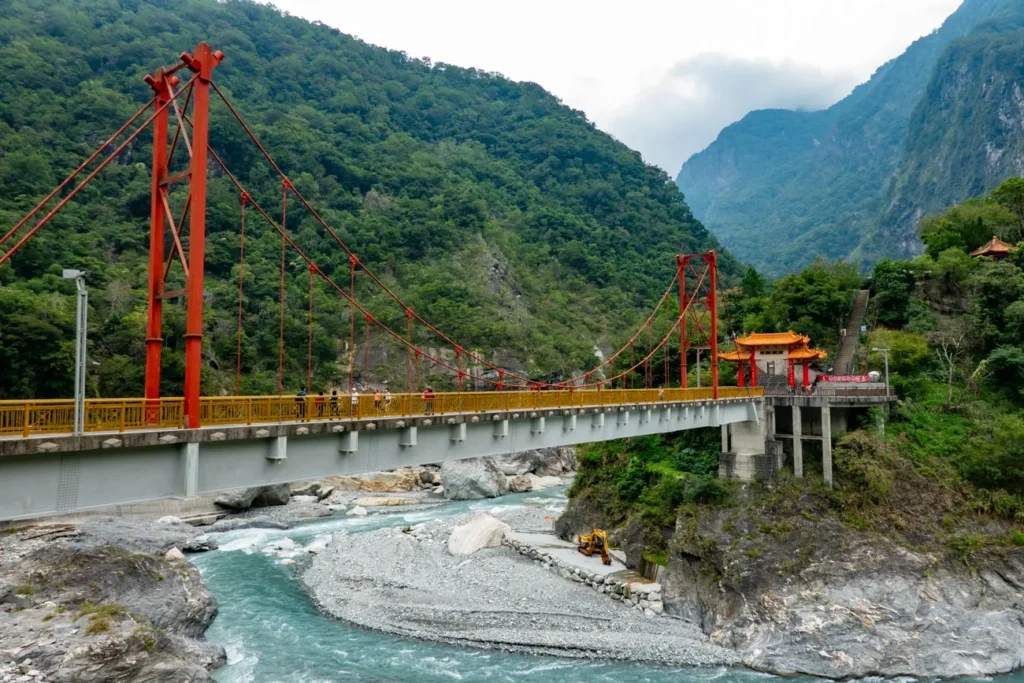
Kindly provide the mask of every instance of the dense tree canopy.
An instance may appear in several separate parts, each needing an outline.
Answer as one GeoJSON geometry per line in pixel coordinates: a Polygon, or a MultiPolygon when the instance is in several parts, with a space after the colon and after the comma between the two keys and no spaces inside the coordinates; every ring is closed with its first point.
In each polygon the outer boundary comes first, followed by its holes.
{"type": "MultiPolygon", "coordinates": [[[[462,344],[537,376],[556,376],[593,365],[593,348],[610,346],[651,307],[673,274],[674,254],[714,248],[716,243],[693,217],[671,179],[533,83],[515,83],[496,74],[411,58],[248,0],[15,0],[0,7],[0,227],[10,226],[150,96],[142,77],[204,39],[227,55],[214,76],[295,184],[367,265],[383,276],[420,313],[462,344]]],[[[149,133],[145,133],[0,272],[0,358],[4,358],[0,397],[70,395],[73,284],[59,279],[62,266],[86,269],[92,296],[90,395],[140,395],[149,197],[149,133]]],[[[233,391],[239,238],[238,192],[213,168],[207,219],[206,391],[233,391]]],[[[255,217],[247,227],[243,359],[246,393],[276,391],[279,237],[255,217]]],[[[224,107],[212,105],[211,145],[273,216],[280,212],[280,183],[224,107]]],[[[340,382],[347,374],[348,312],[339,296],[318,284],[314,298],[314,374],[318,387],[340,382]]],[[[287,258],[286,385],[293,391],[305,378],[307,274],[303,262],[287,258]]],[[[347,280],[348,255],[292,203],[287,229],[330,275],[347,280]]],[[[180,302],[165,306],[165,392],[180,392],[185,311],[180,302]]],[[[405,377],[400,352],[379,335],[373,336],[373,381],[405,377]]],[[[402,329],[405,314],[362,280],[356,290],[376,316],[402,329]]],[[[727,254],[721,260],[726,281],[739,270],[727,254]]],[[[181,270],[174,267],[168,289],[182,286],[181,270]]],[[[176,210],[185,202],[184,189],[170,197],[176,210]]],[[[437,345],[420,331],[417,342],[437,345]]]]}

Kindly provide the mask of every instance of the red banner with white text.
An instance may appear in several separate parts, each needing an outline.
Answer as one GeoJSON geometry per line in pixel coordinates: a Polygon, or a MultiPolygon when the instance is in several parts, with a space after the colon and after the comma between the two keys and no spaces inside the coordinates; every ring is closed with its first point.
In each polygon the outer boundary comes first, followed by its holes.
{"type": "Polygon", "coordinates": [[[818,381],[822,382],[845,383],[867,383],[872,381],[869,375],[818,375],[818,381]]]}

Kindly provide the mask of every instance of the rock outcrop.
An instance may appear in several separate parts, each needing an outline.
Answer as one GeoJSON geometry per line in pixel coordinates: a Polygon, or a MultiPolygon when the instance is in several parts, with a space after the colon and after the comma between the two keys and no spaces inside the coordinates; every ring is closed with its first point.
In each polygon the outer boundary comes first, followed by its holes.
{"type": "Polygon", "coordinates": [[[511,530],[508,524],[500,521],[486,513],[477,513],[468,522],[453,529],[449,537],[447,547],[448,552],[453,555],[470,555],[483,548],[500,547],[506,536],[511,530]]]}
{"type": "MultiPolygon", "coordinates": [[[[0,601],[0,661],[24,665],[28,660],[46,681],[57,683],[97,683],[115,680],[161,683],[213,681],[207,670],[224,664],[224,650],[201,640],[217,613],[217,602],[204,585],[198,570],[185,560],[178,549],[200,535],[189,526],[115,520],[108,526],[93,520],[55,540],[22,542],[30,551],[15,562],[0,566],[0,582],[12,587],[0,601]],[[115,535],[126,530],[125,543],[119,543],[115,535]]],[[[4,539],[5,551],[19,551],[16,539],[4,539]]]]}
{"type": "Polygon", "coordinates": [[[563,483],[560,477],[554,476],[538,476],[534,474],[528,474],[524,476],[531,482],[531,490],[539,491],[548,488],[561,486],[563,483]]]}
{"type": "Polygon", "coordinates": [[[258,507],[287,504],[292,492],[290,486],[286,484],[264,486],[235,489],[223,492],[214,500],[215,504],[231,509],[242,510],[252,507],[258,507]]]}
{"type": "Polygon", "coordinates": [[[498,497],[509,492],[506,476],[491,457],[482,457],[462,460],[448,461],[442,465],[440,473],[445,498],[451,500],[466,500],[498,497]]]}
{"type": "Polygon", "coordinates": [[[574,472],[576,464],[575,449],[570,447],[558,447],[523,451],[495,457],[496,464],[506,475],[511,476],[534,474],[541,476],[560,476],[574,472]]]}
{"type": "Polygon", "coordinates": [[[837,679],[861,678],[866,676],[937,678],[983,676],[1012,671],[1024,665],[1024,548],[982,559],[972,568],[941,553],[910,549],[849,528],[834,520],[797,517],[782,519],[730,519],[728,509],[701,509],[696,519],[680,517],[673,543],[675,547],[663,579],[666,612],[700,623],[716,643],[734,648],[750,668],[782,675],[801,674],[837,679]]]}
{"type": "Polygon", "coordinates": [[[528,450],[499,456],[495,456],[494,460],[499,469],[507,476],[512,476],[523,475],[534,472],[545,463],[545,454],[538,450],[528,450]]]}
{"type": "Polygon", "coordinates": [[[520,476],[508,476],[507,478],[509,490],[512,493],[528,492],[533,490],[533,482],[526,476],[518,475],[520,476]]]}

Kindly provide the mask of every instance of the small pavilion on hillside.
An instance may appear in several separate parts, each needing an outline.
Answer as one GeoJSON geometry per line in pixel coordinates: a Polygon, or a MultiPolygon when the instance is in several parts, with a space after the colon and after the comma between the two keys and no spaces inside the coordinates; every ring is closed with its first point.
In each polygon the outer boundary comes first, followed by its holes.
{"type": "Polygon", "coordinates": [[[1019,250],[1016,246],[1007,243],[993,236],[992,240],[985,245],[971,252],[970,256],[975,258],[982,257],[990,257],[994,259],[1002,259],[1019,250]]]}
{"type": "Polygon", "coordinates": [[[795,373],[795,365],[799,363],[802,367],[802,385],[807,388],[810,383],[810,363],[828,358],[826,352],[814,349],[809,346],[810,338],[790,331],[783,333],[754,333],[736,340],[736,351],[720,353],[718,359],[738,364],[738,386],[745,386],[745,372],[749,369],[750,386],[758,386],[758,375],[781,375],[784,367],[788,377],[788,384],[792,387],[796,386],[795,373]]]}

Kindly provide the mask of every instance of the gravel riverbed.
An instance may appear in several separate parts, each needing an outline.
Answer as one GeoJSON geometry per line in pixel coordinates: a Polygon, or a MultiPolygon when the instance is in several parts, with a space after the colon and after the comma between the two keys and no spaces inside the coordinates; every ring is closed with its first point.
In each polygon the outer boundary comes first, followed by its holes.
{"type": "MultiPolygon", "coordinates": [[[[690,666],[734,664],[739,661],[731,651],[712,644],[696,625],[680,620],[654,619],[579,584],[561,578],[506,547],[483,549],[466,558],[449,555],[446,546],[451,529],[469,520],[469,516],[425,522],[409,530],[394,528],[352,534],[337,532],[328,548],[314,557],[302,573],[301,581],[318,606],[330,615],[367,628],[398,635],[446,643],[541,655],[653,662],[690,666]]],[[[551,528],[552,513],[542,508],[514,508],[494,511],[493,515],[517,530],[542,530],[551,528]]]]}

